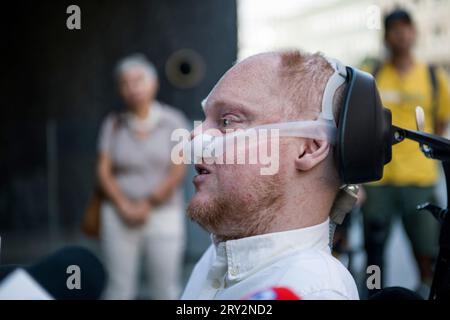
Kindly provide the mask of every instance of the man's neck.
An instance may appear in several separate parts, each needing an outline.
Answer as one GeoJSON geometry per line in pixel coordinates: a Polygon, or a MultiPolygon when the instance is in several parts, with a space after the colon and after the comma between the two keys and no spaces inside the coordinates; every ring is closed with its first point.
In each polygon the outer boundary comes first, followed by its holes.
{"type": "Polygon", "coordinates": [[[267,233],[279,232],[310,227],[324,222],[329,215],[333,201],[333,199],[328,199],[328,195],[321,194],[321,199],[314,199],[308,198],[307,200],[299,198],[295,199],[292,203],[286,203],[277,213],[277,219],[274,220],[267,233]]]}
{"type": "Polygon", "coordinates": [[[301,185],[295,184],[287,190],[296,190],[290,194],[283,196],[282,200],[273,203],[265,207],[252,212],[245,212],[242,207],[236,208],[229,208],[227,212],[223,213],[230,217],[238,217],[235,219],[227,219],[220,224],[220,230],[211,230],[214,234],[217,242],[240,239],[263,234],[280,232],[310,227],[324,222],[329,216],[336,194],[326,188],[325,186],[312,183],[306,183],[301,185]],[[239,221],[242,217],[246,217],[245,220],[239,221]],[[230,234],[229,230],[233,230],[233,234],[230,234]],[[229,212],[230,209],[237,212],[229,212]],[[311,188],[314,184],[315,188],[311,188]]]}
{"type": "MultiPolygon", "coordinates": [[[[329,193],[310,190],[307,197],[303,194],[294,195],[290,200],[286,200],[281,204],[271,206],[257,212],[261,216],[253,217],[259,221],[271,221],[267,223],[260,223],[258,229],[251,229],[252,233],[248,233],[248,229],[242,230],[242,233],[238,236],[221,235],[217,234],[214,235],[215,242],[224,242],[230,240],[235,240],[248,237],[264,234],[280,232],[310,227],[324,222],[329,216],[335,196],[329,193]],[[312,193],[317,196],[311,197],[312,193]]],[[[239,214],[243,214],[241,210],[239,214]]]]}
{"type": "Polygon", "coordinates": [[[294,210],[287,211],[281,210],[276,213],[279,215],[278,219],[274,219],[271,224],[258,232],[250,234],[243,234],[240,236],[231,236],[214,234],[213,238],[215,244],[232,240],[237,240],[254,236],[266,234],[282,232],[294,230],[301,229],[313,226],[323,223],[329,216],[329,211],[325,214],[317,214],[317,212],[309,212],[309,210],[303,210],[298,208],[294,210]],[[280,217],[284,212],[288,212],[284,218],[280,217]]]}
{"type": "Polygon", "coordinates": [[[412,67],[414,64],[414,59],[411,53],[410,52],[406,52],[404,53],[400,53],[392,55],[391,60],[390,58],[391,63],[394,67],[400,74],[404,74],[408,72],[412,67]]]}

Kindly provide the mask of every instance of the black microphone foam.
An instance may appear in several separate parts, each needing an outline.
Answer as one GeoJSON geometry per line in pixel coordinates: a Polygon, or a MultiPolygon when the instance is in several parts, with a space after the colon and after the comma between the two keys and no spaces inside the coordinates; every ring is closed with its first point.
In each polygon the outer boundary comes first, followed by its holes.
{"type": "Polygon", "coordinates": [[[424,300],[420,295],[410,290],[400,287],[387,287],[389,288],[385,288],[374,294],[368,299],[371,300],[386,300],[394,301],[417,300],[424,300]]]}
{"type": "Polygon", "coordinates": [[[53,297],[58,300],[94,300],[99,299],[105,285],[106,275],[104,268],[96,256],[88,250],[82,247],[74,246],[70,246],[59,250],[53,254],[45,258],[36,264],[26,268],[27,272],[53,297]],[[73,268],[68,267],[75,266],[79,272],[80,288],[73,288],[73,286],[68,286],[68,278],[74,274],[73,268]]]}

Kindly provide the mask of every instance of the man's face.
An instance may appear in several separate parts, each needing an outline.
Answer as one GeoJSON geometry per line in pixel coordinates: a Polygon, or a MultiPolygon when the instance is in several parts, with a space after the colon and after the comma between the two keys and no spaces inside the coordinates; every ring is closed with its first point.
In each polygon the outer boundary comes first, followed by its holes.
{"type": "Polygon", "coordinates": [[[412,48],[414,44],[416,37],[416,33],[415,29],[411,24],[401,20],[393,21],[389,27],[386,33],[385,38],[387,46],[391,49],[394,54],[400,54],[409,52],[412,48]]]}
{"type": "MultiPolygon", "coordinates": [[[[196,165],[197,175],[193,181],[196,191],[189,205],[188,212],[190,217],[209,231],[217,235],[232,238],[242,237],[261,229],[272,220],[273,216],[265,215],[263,211],[279,204],[284,193],[283,185],[289,171],[283,164],[283,157],[288,151],[289,147],[280,140],[280,166],[278,172],[274,175],[260,175],[261,164],[204,164],[196,165]]],[[[207,100],[205,108],[205,119],[200,130],[218,129],[223,135],[227,129],[241,129],[250,128],[260,124],[280,122],[281,118],[280,111],[278,83],[276,76],[276,58],[268,56],[257,56],[249,59],[230,69],[218,83],[212,91],[207,100]]],[[[192,136],[199,134],[200,127],[193,130],[192,136]]]]}
{"type": "Polygon", "coordinates": [[[127,106],[134,108],[143,106],[147,106],[154,98],[156,93],[157,87],[157,83],[155,79],[148,74],[142,67],[137,66],[127,70],[120,76],[119,83],[119,90],[120,94],[127,106]]]}

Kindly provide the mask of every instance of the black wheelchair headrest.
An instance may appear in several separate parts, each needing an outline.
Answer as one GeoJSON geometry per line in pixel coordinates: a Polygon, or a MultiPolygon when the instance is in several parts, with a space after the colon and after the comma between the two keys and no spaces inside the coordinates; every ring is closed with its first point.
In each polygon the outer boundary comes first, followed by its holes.
{"type": "Polygon", "coordinates": [[[340,110],[339,118],[337,122],[337,142],[335,146],[335,160],[340,177],[344,184],[356,184],[378,180],[382,178],[384,165],[390,161],[392,156],[391,119],[391,114],[389,110],[383,107],[378,91],[374,77],[367,73],[347,66],[346,87],[343,105],[340,110]]]}

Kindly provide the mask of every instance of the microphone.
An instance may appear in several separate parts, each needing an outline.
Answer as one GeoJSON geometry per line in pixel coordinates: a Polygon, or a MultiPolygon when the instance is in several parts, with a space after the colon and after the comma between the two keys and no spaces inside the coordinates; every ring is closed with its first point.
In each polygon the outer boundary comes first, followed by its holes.
{"type": "Polygon", "coordinates": [[[369,299],[370,300],[387,300],[395,301],[418,300],[424,300],[420,295],[410,290],[400,287],[390,287],[382,289],[378,292],[373,294],[369,299]]]}
{"type": "Polygon", "coordinates": [[[37,294],[36,298],[53,298],[57,300],[94,300],[99,299],[105,285],[106,275],[104,268],[96,256],[85,248],[74,246],[64,248],[45,258],[39,262],[29,267],[17,269],[6,277],[0,284],[0,298],[25,299],[34,298],[26,292],[31,289],[37,294]],[[11,297],[14,292],[15,297],[11,297]]]}
{"type": "Polygon", "coordinates": [[[253,294],[243,299],[248,300],[301,300],[301,297],[294,293],[291,289],[284,287],[273,287],[266,289],[253,294]]]}

